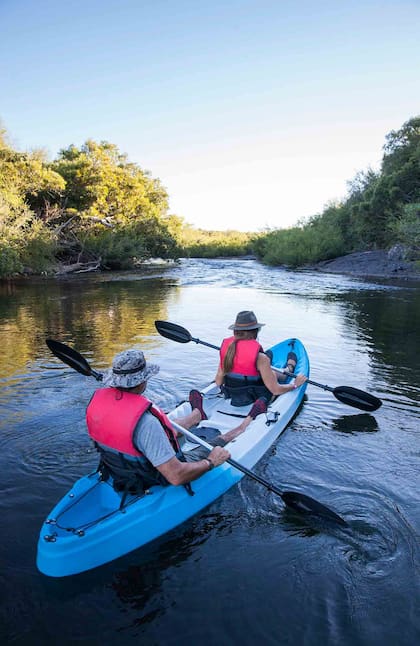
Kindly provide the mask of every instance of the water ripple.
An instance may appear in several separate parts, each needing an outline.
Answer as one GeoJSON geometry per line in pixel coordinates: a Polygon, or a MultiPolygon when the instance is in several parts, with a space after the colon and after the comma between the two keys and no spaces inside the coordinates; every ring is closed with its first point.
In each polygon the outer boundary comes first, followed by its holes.
{"type": "Polygon", "coordinates": [[[185,632],[186,607],[190,642],[266,644],[390,644],[400,646],[418,643],[419,553],[419,367],[417,356],[419,298],[416,290],[375,281],[266,267],[254,260],[218,259],[213,261],[193,260],[144,272],[110,273],[63,281],[24,281],[0,303],[0,344],[3,348],[0,399],[1,510],[4,517],[0,581],[6,602],[0,612],[8,641],[43,643],[56,640],[58,624],[63,643],[125,641],[175,644],[185,632]],[[344,517],[350,527],[337,527],[319,518],[299,516],[283,506],[282,499],[247,477],[205,511],[153,543],[103,567],[67,580],[48,580],[35,570],[35,545],[43,519],[76,479],[95,469],[98,460],[86,433],[85,408],[98,383],[82,376],[52,358],[43,340],[47,334],[78,349],[98,371],[108,366],[114,353],[132,345],[144,349],[148,359],[161,365],[160,373],[148,383],[147,395],[167,411],[213,378],[218,362],[218,352],[198,344],[176,344],[155,334],[154,319],[164,318],[186,326],[194,336],[218,346],[238,311],[252,308],[265,324],[259,338],[264,347],[293,334],[304,342],[311,360],[311,378],[321,384],[354,386],[381,397],[384,405],[371,415],[340,403],[330,392],[308,384],[303,408],[272,448],[254,467],[256,472],[282,489],[306,493],[344,517]]]}

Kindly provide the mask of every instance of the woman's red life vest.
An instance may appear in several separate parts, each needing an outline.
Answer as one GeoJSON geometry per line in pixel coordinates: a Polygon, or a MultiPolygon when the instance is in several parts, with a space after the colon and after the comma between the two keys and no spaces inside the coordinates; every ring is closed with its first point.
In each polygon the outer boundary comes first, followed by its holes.
{"type": "MultiPolygon", "coordinates": [[[[254,339],[243,339],[236,342],[236,350],[232,368],[230,372],[246,376],[259,376],[259,372],[257,368],[258,353],[265,352],[259,342],[254,339]]],[[[220,364],[223,368],[223,362],[228,348],[235,339],[235,337],[233,336],[223,340],[220,352],[220,364]]]]}
{"type": "Polygon", "coordinates": [[[95,392],[86,410],[86,421],[90,437],[101,445],[132,456],[139,457],[144,456],[135,446],[133,440],[134,431],[139,420],[148,411],[154,415],[162,425],[175,452],[179,452],[179,445],[176,438],[176,434],[167,415],[154,406],[151,401],[142,395],[121,391],[115,388],[103,388],[95,392]]]}

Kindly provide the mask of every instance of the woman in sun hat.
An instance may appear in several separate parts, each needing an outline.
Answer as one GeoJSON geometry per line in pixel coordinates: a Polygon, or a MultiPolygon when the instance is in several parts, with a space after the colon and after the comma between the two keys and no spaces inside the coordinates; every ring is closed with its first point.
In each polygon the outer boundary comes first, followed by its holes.
{"type": "MultiPolygon", "coordinates": [[[[220,359],[215,381],[227,398],[231,398],[232,406],[243,406],[261,399],[260,405],[263,410],[274,395],[280,395],[302,385],[306,380],[305,375],[297,375],[293,384],[278,384],[278,375],[271,369],[269,357],[265,353],[257,339],[259,331],[265,324],[258,321],[254,311],[246,310],[238,313],[234,323],[228,327],[233,331],[233,335],[223,340],[220,351],[220,359]]],[[[289,372],[293,372],[297,362],[296,353],[290,352],[287,358],[287,367],[289,372]]]]}

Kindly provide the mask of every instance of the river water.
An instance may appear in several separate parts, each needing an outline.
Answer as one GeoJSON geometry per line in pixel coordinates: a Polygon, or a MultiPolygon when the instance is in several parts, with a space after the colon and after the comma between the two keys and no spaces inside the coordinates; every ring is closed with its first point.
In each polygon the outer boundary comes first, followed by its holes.
{"type": "Polygon", "coordinates": [[[0,463],[2,538],[0,545],[0,636],[4,644],[128,644],[279,645],[413,645],[420,642],[419,532],[420,528],[419,479],[420,436],[419,387],[420,285],[267,268],[252,260],[192,260],[168,267],[152,266],[139,273],[84,275],[59,281],[42,279],[4,283],[0,286],[0,463]],[[45,347],[46,336],[68,343],[84,355],[96,370],[106,369],[117,351],[133,346],[143,349],[149,360],[159,363],[162,371],[149,382],[148,395],[167,411],[187,396],[191,387],[204,387],[216,374],[217,352],[198,344],[180,345],[159,336],[154,327],[155,318],[179,323],[200,339],[218,345],[238,311],[251,308],[266,325],[258,337],[265,348],[290,335],[301,339],[309,352],[312,379],[325,385],[354,385],[383,399],[383,406],[372,415],[339,403],[332,394],[311,385],[299,414],[254,470],[280,487],[304,491],[340,513],[350,524],[349,532],[285,513],[281,500],[247,477],[202,513],[155,542],[105,566],[74,577],[53,580],[37,572],[35,563],[38,534],[44,518],[77,478],[93,470],[98,462],[85,431],[84,410],[98,383],[61,364],[45,347]]]}

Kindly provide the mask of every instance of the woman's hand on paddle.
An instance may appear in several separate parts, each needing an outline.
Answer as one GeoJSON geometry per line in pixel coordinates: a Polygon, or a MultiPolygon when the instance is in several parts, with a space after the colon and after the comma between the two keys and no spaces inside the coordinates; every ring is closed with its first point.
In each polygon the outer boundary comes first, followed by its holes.
{"type": "Polygon", "coordinates": [[[302,385],[307,381],[307,377],[303,374],[298,374],[295,379],[294,384],[296,387],[300,387],[302,385]]]}

